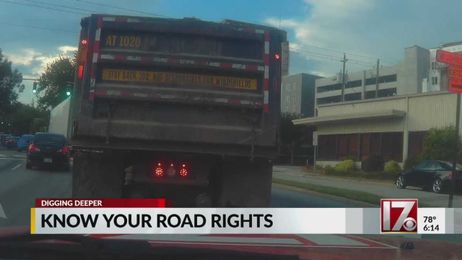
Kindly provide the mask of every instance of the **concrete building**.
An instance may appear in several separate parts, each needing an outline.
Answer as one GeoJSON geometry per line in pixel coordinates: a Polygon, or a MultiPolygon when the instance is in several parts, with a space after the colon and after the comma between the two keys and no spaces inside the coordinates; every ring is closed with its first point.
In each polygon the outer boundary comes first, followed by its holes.
{"type": "Polygon", "coordinates": [[[372,155],[381,155],[386,160],[395,160],[402,163],[409,157],[418,155],[422,151],[424,135],[429,129],[455,125],[456,95],[445,91],[434,92],[378,98],[366,100],[348,101],[342,103],[322,104],[318,105],[318,116],[299,119],[293,121],[295,125],[303,125],[316,127],[318,138],[317,164],[326,165],[331,165],[347,158],[353,158],[359,162],[372,155]]]}
{"type": "Polygon", "coordinates": [[[439,49],[445,50],[451,52],[462,53],[462,42],[452,42],[454,43],[449,43],[441,45],[440,48],[434,48],[430,49],[430,57],[428,67],[429,65],[429,73],[428,78],[424,79],[422,84],[423,86],[423,92],[446,90],[448,85],[447,78],[447,65],[443,63],[436,62],[436,51],[439,49]]]}
{"type": "MultiPolygon", "coordinates": [[[[403,60],[399,65],[384,67],[380,67],[378,78],[376,69],[366,70],[347,74],[345,81],[346,83],[343,92],[343,101],[351,101],[401,95],[421,93],[423,79],[428,78],[428,67],[430,56],[429,50],[418,46],[413,46],[405,49],[405,55],[403,60]]],[[[316,105],[342,102],[342,92],[343,86],[342,75],[333,77],[317,79],[315,83],[316,91],[316,105]]]]}
{"type": "Polygon", "coordinates": [[[284,113],[298,114],[309,117],[314,116],[315,88],[315,80],[321,77],[314,75],[302,73],[283,77],[282,81],[281,96],[281,112],[284,113]]]}

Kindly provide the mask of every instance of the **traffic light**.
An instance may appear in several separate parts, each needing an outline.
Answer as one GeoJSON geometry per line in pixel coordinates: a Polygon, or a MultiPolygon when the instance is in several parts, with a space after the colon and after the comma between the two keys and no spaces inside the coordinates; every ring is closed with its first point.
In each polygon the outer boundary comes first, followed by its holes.
{"type": "Polygon", "coordinates": [[[67,97],[71,96],[73,85],[71,84],[67,84],[66,87],[66,95],[67,97]]]}
{"type": "Polygon", "coordinates": [[[35,93],[37,92],[37,85],[38,83],[34,81],[33,83],[33,87],[32,92],[35,93]]]}

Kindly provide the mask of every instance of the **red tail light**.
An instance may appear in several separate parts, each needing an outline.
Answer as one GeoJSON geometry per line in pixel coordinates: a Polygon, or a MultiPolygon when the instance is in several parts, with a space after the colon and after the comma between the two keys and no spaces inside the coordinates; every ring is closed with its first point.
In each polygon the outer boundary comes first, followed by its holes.
{"type": "Polygon", "coordinates": [[[179,175],[182,177],[187,177],[189,175],[189,171],[186,164],[182,164],[180,169],[179,170],[179,175]]]}
{"type": "Polygon", "coordinates": [[[34,144],[30,144],[28,148],[28,152],[31,153],[35,152],[39,152],[41,150],[34,144]]]}
{"type": "Polygon", "coordinates": [[[160,162],[156,164],[153,170],[153,175],[157,177],[163,177],[165,173],[164,168],[163,168],[161,163],[160,162]]]}
{"type": "Polygon", "coordinates": [[[70,148],[68,146],[64,146],[64,147],[58,150],[58,152],[62,153],[62,154],[66,155],[70,153],[70,148]]]}
{"type": "Polygon", "coordinates": [[[84,69],[84,65],[79,65],[78,68],[78,80],[82,80],[83,79],[84,69]]]}

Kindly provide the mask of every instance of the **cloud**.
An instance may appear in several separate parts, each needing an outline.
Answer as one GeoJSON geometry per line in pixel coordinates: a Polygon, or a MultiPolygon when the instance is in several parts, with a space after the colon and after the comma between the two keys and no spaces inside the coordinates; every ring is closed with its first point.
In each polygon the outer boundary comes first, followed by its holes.
{"type": "Polygon", "coordinates": [[[269,16],[264,22],[275,27],[280,27],[287,30],[290,40],[291,52],[302,57],[307,61],[304,68],[291,68],[291,71],[299,71],[305,69],[306,72],[314,71],[332,75],[339,71],[341,67],[340,59],[345,51],[349,60],[347,64],[348,70],[353,71],[372,68],[377,58],[381,59],[383,65],[392,65],[398,63],[403,59],[404,48],[414,45],[430,48],[446,42],[461,40],[457,24],[460,14],[456,10],[462,9],[462,2],[455,0],[449,0],[442,5],[436,1],[421,1],[417,0],[399,1],[353,0],[346,1],[338,0],[304,0],[305,14],[298,18],[281,19],[269,16]]]}
{"type": "Polygon", "coordinates": [[[62,54],[67,55],[74,55],[72,54],[78,50],[78,48],[74,46],[61,46],[59,47],[58,48],[58,49],[62,54]]]}
{"type": "Polygon", "coordinates": [[[42,55],[41,53],[31,48],[27,48],[19,51],[19,53],[7,54],[5,55],[13,64],[18,65],[23,65],[27,66],[31,65],[33,61],[42,55]]]}
{"type": "Polygon", "coordinates": [[[75,51],[77,51],[77,47],[64,45],[56,48],[52,53],[44,54],[32,48],[25,48],[13,53],[5,53],[5,56],[12,62],[15,67],[19,67],[21,72],[25,75],[27,75],[30,77],[38,77],[47,69],[47,65],[60,58],[61,57],[73,57],[75,51]]]}

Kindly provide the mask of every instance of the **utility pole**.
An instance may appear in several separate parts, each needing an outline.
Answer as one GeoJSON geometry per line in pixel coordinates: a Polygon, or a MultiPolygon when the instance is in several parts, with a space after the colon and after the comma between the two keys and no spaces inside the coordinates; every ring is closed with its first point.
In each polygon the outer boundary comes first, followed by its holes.
{"type": "Polygon", "coordinates": [[[455,128],[456,144],[455,142],[456,149],[454,153],[453,163],[452,168],[452,173],[450,186],[448,204],[448,208],[452,208],[453,206],[453,198],[456,186],[457,170],[457,162],[460,146],[459,148],[460,134],[459,136],[460,130],[460,114],[461,94],[457,92],[456,115],[456,130],[455,128]]]}
{"type": "Polygon", "coordinates": [[[340,61],[343,63],[342,76],[342,85],[341,98],[341,102],[344,102],[345,98],[344,99],[345,93],[346,78],[345,71],[346,67],[346,63],[348,60],[347,58],[346,60],[346,55],[344,52],[343,59],[340,61]]]}
{"type": "Polygon", "coordinates": [[[381,60],[377,59],[376,72],[376,83],[375,98],[379,97],[378,96],[379,86],[379,71],[380,61],[381,60]]]}

